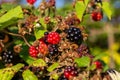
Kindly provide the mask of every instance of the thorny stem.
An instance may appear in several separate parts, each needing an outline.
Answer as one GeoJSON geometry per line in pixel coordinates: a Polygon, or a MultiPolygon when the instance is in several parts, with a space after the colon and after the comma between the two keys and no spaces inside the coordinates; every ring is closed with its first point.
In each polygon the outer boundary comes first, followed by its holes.
{"type": "Polygon", "coordinates": [[[12,33],[4,30],[3,32],[7,33],[8,34],[13,36],[17,36],[23,38],[23,39],[28,46],[30,47],[31,46],[25,37],[25,36],[18,34],[12,33]]]}

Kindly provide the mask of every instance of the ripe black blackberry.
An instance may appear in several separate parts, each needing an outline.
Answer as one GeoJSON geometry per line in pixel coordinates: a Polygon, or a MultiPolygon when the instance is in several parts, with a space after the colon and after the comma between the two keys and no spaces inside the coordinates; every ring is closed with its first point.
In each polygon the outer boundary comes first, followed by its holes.
{"type": "Polygon", "coordinates": [[[56,54],[57,52],[58,54],[58,47],[59,46],[55,45],[50,44],[48,47],[50,55],[52,55],[52,56],[56,54]]]}
{"type": "Polygon", "coordinates": [[[74,27],[70,27],[67,31],[67,39],[68,39],[72,42],[74,42],[80,44],[82,43],[83,39],[83,37],[79,28],[74,27]]]}
{"type": "Polygon", "coordinates": [[[8,64],[13,62],[14,56],[12,51],[6,51],[2,53],[2,59],[3,63],[8,64]]]}
{"type": "Polygon", "coordinates": [[[61,75],[58,80],[69,80],[63,75],[61,75]]]}
{"type": "Polygon", "coordinates": [[[102,5],[102,0],[95,0],[96,3],[101,3],[102,5]]]}
{"type": "Polygon", "coordinates": [[[44,35],[44,37],[42,38],[45,43],[48,44],[47,38],[49,33],[47,32],[45,32],[44,35]]]}

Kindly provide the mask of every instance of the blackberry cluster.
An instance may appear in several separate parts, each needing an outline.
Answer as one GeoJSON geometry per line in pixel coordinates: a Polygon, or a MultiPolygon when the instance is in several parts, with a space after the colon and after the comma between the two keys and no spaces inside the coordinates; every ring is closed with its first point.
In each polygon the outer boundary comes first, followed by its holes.
{"type": "Polygon", "coordinates": [[[50,55],[56,55],[54,54],[58,53],[58,46],[56,45],[52,45],[52,44],[48,46],[49,51],[50,55]]]}
{"type": "Polygon", "coordinates": [[[67,66],[64,71],[64,74],[65,78],[69,79],[70,77],[74,77],[78,75],[77,69],[73,66],[67,66]]]}
{"type": "Polygon", "coordinates": [[[13,60],[14,56],[12,51],[6,51],[2,53],[2,59],[3,63],[8,64],[13,62],[13,60]]]}
{"type": "Polygon", "coordinates": [[[82,43],[83,37],[79,28],[74,27],[70,27],[67,31],[67,40],[68,38],[71,42],[80,43],[78,44],[82,43]]]}

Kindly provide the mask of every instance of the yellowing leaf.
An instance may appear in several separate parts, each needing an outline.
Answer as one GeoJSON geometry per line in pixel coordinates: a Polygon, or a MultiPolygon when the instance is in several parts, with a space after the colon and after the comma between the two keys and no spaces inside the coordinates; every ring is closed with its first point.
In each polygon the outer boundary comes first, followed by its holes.
{"type": "Polygon", "coordinates": [[[40,67],[46,66],[46,64],[44,60],[42,59],[37,59],[39,60],[35,60],[32,64],[33,66],[40,67]]]}
{"type": "Polygon", "coordinates": [[[75,4],[75,9],[78,17],[81,21],[82,20],[84,12],[85,12],[86,6],[83,2],[84,1],[77,1],[76,6],[75,4]]]}
{"type": "Polygon", "coordinates": [[[52,71],[59,66],[59,62],[58,64],[57,62],[53,64],[49,67],[48,68],[47,70],[50,72],[52,71]]]}
{"type": "Polygon", "coordinates": [[[25,70],[22,75],[24,80],[38,80],[37,76],[32,72],[29,70],[25,70]]]}
{"type": "Polygon", "coordinates": [[[84,0],[85,2],[86,7],[87,6],[90,0],[84,0]]]}

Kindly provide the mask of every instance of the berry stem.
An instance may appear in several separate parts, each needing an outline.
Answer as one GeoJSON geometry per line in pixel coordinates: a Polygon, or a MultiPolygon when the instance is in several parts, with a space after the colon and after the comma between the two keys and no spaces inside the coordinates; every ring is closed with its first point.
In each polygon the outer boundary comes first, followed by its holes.
{"type": "Polygon", "coordinates": [[[23,38],[24,42],[25,40],[26,45],[28,45],[30,47],[31,46],[25,37],[25,36],[18,34],[12,33],[5,30],[2,32],[6,32],[5,33],[13,36],[17,36],[23,38]]]}

